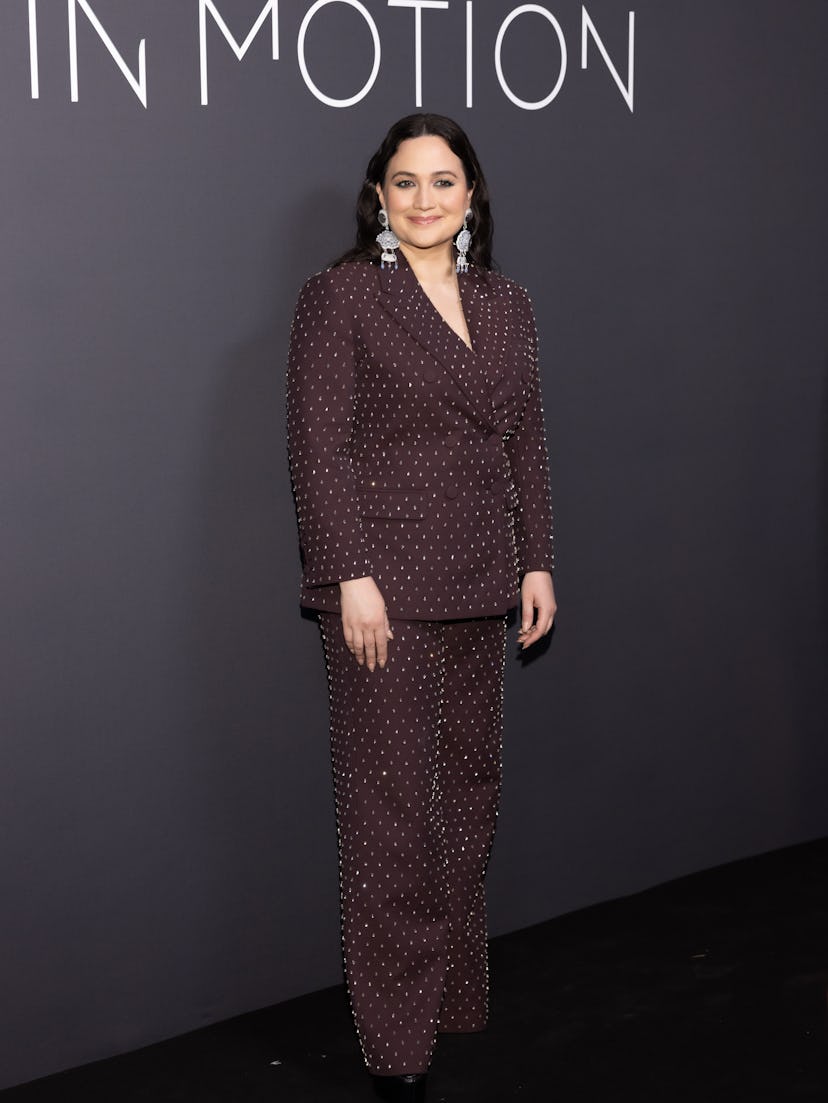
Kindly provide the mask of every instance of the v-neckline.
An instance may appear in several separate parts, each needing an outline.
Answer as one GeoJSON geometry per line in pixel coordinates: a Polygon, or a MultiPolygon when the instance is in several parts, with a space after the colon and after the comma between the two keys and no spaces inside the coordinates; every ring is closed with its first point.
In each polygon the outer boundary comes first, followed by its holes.
{"type": "Polygon", "coordinates": [[[490,315],[497,305],[489,302],[489,291],[481,268],[475,268],[459,277],[461,301],[472,345],[468,345],[446,321],[425,293],[403,255],[399,259],[399,271],[376,266],[377,296],[380,303],[422,348],[437,360],[453,378],[465,395],[478,418],[487,425],[492,424],[491,383],[496,376],[503,358],[503,339],[495,337],[490,315]]]}
{"type": "Polygon", "coordinates": [[[463,288],[462,277],[458,275],[458,300],[469,337],[469,344],[450,324],[425,290],[409,262],[405,259],[405,263],[411,274],[420,293],[430,308],[439,319],[442,325],[449,330],[466,351],[477,356],[477,352],[469,320],[466,304],[463,300],[463,288]]]}

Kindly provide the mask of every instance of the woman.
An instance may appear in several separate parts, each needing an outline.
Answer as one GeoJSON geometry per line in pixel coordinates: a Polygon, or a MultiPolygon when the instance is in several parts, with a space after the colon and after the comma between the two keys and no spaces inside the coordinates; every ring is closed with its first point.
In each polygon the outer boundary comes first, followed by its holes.
{"type": "Polygon", "coordinates": [[[348,990],[363,1055],[378,1092],[385,1099],[422,1100],[437,1031],[481,1031],[487,1020],[487,960],[484,881],[499,799],[502,696],[507,611],[521,601],[520,645],[527,649],[550,630],[555,615],[551,510],[533,314],[527,292],[491,269],[492,224],[486,183],[475,153],[459,125],[441,116],[419,113],[396,122],[369,164],[357,206],[357,245],[333,266],[308,280],[301,293],[292,330],[288,374],[289,449],[303,561],[302,604],[319,612],[329,680],[332,755],[339,841],[343,949],[348,990]]]}

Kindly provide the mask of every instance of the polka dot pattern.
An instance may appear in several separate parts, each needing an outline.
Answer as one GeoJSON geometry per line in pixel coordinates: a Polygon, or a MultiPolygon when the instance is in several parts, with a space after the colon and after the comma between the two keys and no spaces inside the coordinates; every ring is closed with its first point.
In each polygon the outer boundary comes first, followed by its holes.
{"type": "Polygon", "coordinates": [[[502,695],[506,632],[504,617],[438,622],[393,619],[387,666],[372,672],[357,664],[345,645],[340,616],[323,611],[320,616],[329,682],[332,757],[339,843],[343,951],[349,996],[366,1065],[374,1073],[399,1075],[427,1071],[438,1031],[475,1031],[486,1025],[488,985],[484,877],[495,828],[501,781],[502,695]]]}
{"type": "Polygon", "coordinates": [[[484,878],[499,802],[506,611],[516,604],[520,576],[528,570],[554,570],[552,522],[534,315],[526,292],[507,278],[475,268],[458,281],[472,349],[443,321],[402,255],[396,271],[361,262],[344,264],[311,277],[301,292],[292,328],[287,383],[288,442],[302,557],[301,603],[319,611],[329,679],[332,757],[339,842],[343,950],[348,991],[366,1065],[380,1076],[426,1072],[438,1031],[480,1031],[486,1024],[488,989],[484,878]],[[360,667],[345,645],[339,610],[339,581],[368,576],[378,582],[394,632],[385,669],[360,667]]]}
{"type": "Polygon", "coordinates": [[[292,328],[287,383],[288,440],[303,565],[301,603],[309,608],[338,611],[340,580],[373,575],[393,617],[436,620],[503,614],[516,604],[520,575],[529,570],[553,570],[554,558],[547,455],[539,380],[536,328],[530,300],[523,289],[501,275],[474,268],[459,280],[461,299],[474,349],[470,349],[433,306],[403,257],[397,272],[364,262],[347,263],[312,276],[301,292],[292,328]]]}

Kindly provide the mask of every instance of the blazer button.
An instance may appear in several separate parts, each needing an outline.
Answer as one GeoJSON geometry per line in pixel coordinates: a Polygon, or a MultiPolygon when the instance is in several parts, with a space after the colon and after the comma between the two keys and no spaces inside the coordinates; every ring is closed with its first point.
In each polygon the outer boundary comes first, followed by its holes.
{"type": "Polygon", "coordinates": [[[426,382],[431,383],[435,382],[438,377],[438,372],[436,368],[429,366],[424,369],[423,373],[423,377],[426,382]]]}
{"type": "Polygon", "coordinates": [[[445,488],[445,496],[450,499],[455,499],[458,495],[458,488],[455,484],[451,484],[445,488]]]}

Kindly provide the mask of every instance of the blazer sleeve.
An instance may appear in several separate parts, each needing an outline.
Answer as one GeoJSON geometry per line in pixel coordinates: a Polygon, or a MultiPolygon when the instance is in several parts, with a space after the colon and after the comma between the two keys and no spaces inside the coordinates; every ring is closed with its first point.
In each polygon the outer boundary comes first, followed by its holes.
{"type": "Polygon", "coordinates": [[[524,292],[522,299],[520,328],[529,341],[531,366],[530,393],[520,421],[513,434],[504,441],[516,492],[517,506],[513,516],[519,569],[521,574],[538,570],[554,572],[554,546],[553,519],[549,479],[549,461],[546,441],[538,359],[538,337],[533,308],[528,295],[524,292]]]}
{"type": "Polygon", "coordinates": [[[372,575],[372,566],[367,557],[358,504],[358,491],[348,452],[354,417],[356,350],[354,310],[348,296],[337,292],[334,272],[328,270],[308,279],[299,297],[291,330],[287,377],[287,411],[288,449],[303,562],[303,582],[310,587],[333,585],[340,581],[372,575]]]}

